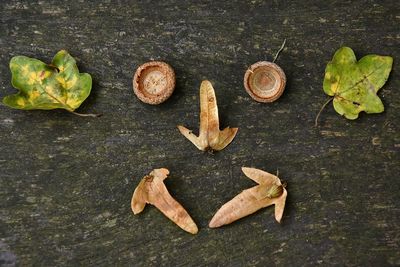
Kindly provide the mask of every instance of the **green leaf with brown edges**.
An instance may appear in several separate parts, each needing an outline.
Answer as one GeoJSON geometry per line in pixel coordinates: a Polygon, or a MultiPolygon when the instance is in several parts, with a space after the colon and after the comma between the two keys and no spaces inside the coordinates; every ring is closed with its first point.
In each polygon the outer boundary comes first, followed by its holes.
{"type": "Polygon", "coordinates": [[[27,110],[39,109],[48,110],[60,108],[72,112],[79,107],[84,100],[89,96],[92,85],[92,79],[90,75],[86,73],[80,73],[77,67],[75,59],[65,50],[61,50],[54,57],[51,64],[48,65],[39,60],[23,56],[16,56],[11,59],[10,64],[10,68],[12,75],[12,85],[20,91],[15,94],[4,97],[3,103],[11,108],[27,110]]]}
{"type": "Polygon", "coordinates": [[[378,90],[384,85],[387,80],[392,67],[393,58],[388,56],[372,55],[363,56],[358,62],[352,49],[348,47],[341,47],[335,54],[332,60],[326,67],[323,88],[325,93],[333,97],[333,104],[335,111],[351,120],[356,119],[361,111],[368,113],[380,113],[384,111],[384,107],[382,101],[377,95],[378,90]]]}

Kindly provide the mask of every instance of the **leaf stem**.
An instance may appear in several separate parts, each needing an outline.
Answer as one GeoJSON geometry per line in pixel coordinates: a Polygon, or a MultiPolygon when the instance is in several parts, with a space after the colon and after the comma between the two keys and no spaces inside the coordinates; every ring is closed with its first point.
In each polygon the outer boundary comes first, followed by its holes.
{"type": "Polygon", "coordinates": [[[275,55],[275,56],[272,62],[274,63],[277,59],[280,53],[284,48],[286,43],[286,38],[285,38],[280,48],[275,55]]]}
{"type": "Polygon", "coordinates": [[[330,97],[323,105],[319,111],[315,119],[315,127],[319,126],[318,125],[318,120],[321,113],[326,106],[332,101],[334,97],[330,97]]]}
{"type": "Polygon", "coordinates": [[[89,113],[89,114],[80,113],[73,111],[67,110],[70,112],[75,115],[83,117],[99,117],[103,115],[101,114],[93,114],[89,113]]]}

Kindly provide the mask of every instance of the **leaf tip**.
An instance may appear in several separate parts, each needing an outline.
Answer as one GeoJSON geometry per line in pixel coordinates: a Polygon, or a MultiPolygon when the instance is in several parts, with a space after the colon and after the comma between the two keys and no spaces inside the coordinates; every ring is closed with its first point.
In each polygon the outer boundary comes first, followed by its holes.
{"type": "Polygon", "coordinates": [[[193,223],[188,224],[184,230],[192,234],[193,234],[193,235],[198,233],[198,229],[197,225],[193,222],[193,223]]]}
{"type": "Polygon", "coordinates": [[[63,55],[69,54],[67,50],[66,49],[62,49],[58,51],[56,55],[58,55],[65,54],[63,55]]]}
{"type": "Polygon", "coordinates": [[[218,211],[217,212],[213,217],[209,223],[209,228],[217,228],[222,226],[223,224],[223,223],[221,219],[218,214],[219,214],[218,211]]]}
{"type": "Polygon", "coordinates": [[[335,52],[335,53],[332,61],[338,64],[344,64],[353,63],[357,62],[356,57],[354,52],[350,47],[344,46],[340,48],[335,52]]]}

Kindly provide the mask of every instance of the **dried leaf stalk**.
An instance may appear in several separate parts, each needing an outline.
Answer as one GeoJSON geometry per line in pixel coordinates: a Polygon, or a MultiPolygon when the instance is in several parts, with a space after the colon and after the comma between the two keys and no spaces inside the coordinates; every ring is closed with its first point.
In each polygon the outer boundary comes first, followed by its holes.
{"type": "Polygon", "coordinates": [[[169,175],[169,170],[164,168],[159,169],[155,169],[148,175],[144,177],[134,191],[131,203],[131,207],[134,214],[141,213],[147,203],[153,205],[158,209],[166,216],[181,228],[186,231],[192,234],[196,234],[198,230],[197,226],[185,209],[170,195],[163,181],[169,175]]]}
{"type": "Polygon", "coordinates": [[[283,215],[287,193],[286,189],[284,188],[286,185],[281,183],[280,179],[276,176],[264,171],[258,169],[243,167],[242,170],[244,174],[258,184],[258,185],[243,191],[221,207],[213,217],[209,224],[209,228],[214,228],[229,224],[239,219],[258,211],[259,209],[267,207],[271,205],[275,205],[275,220],[280,223],[283,215]]]}
{"type": "Polygon", "coordinates": [[[228,127],[221,131],[219,128],[219,122],[217,102],[213,86],[209,81],[206,80],[201,83],[200,90],[200,123],[199,136],[194,135],[191,130],[188,129],[183,126],[177,126],[180,132],[195,145],[201,151],[212,150],[219,151],[226,147],[234,138],[239,128],[230,128],[228,127]]]}

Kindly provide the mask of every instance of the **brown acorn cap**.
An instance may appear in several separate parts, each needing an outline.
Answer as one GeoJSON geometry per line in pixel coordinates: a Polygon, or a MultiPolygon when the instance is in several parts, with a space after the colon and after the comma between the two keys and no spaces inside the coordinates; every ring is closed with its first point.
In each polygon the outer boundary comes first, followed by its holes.
{"type": "Polygon", "coordinates": [[[133,78],[133,89],[135,94],[141,101],[145,103],[154,105],[159,104],[167,100],[172,94],[174,90],[175,86],[175,75],[174,71],[170,65],[164,62],[158,61],[152,61],[144,64],[140,66],[136,71],[133,78]]]}
{"type": "Polygon", "coordinates": [[[272,102],[278,99],[282,94],[285,88],[286,82],[286,77],[284,71],[276,64],[271,62],[265,61],[260,61],[250,66],[245,73],[244,78],[244,86],[249,95],[256,101],[261,102],[267,103],[272,102]]]}

